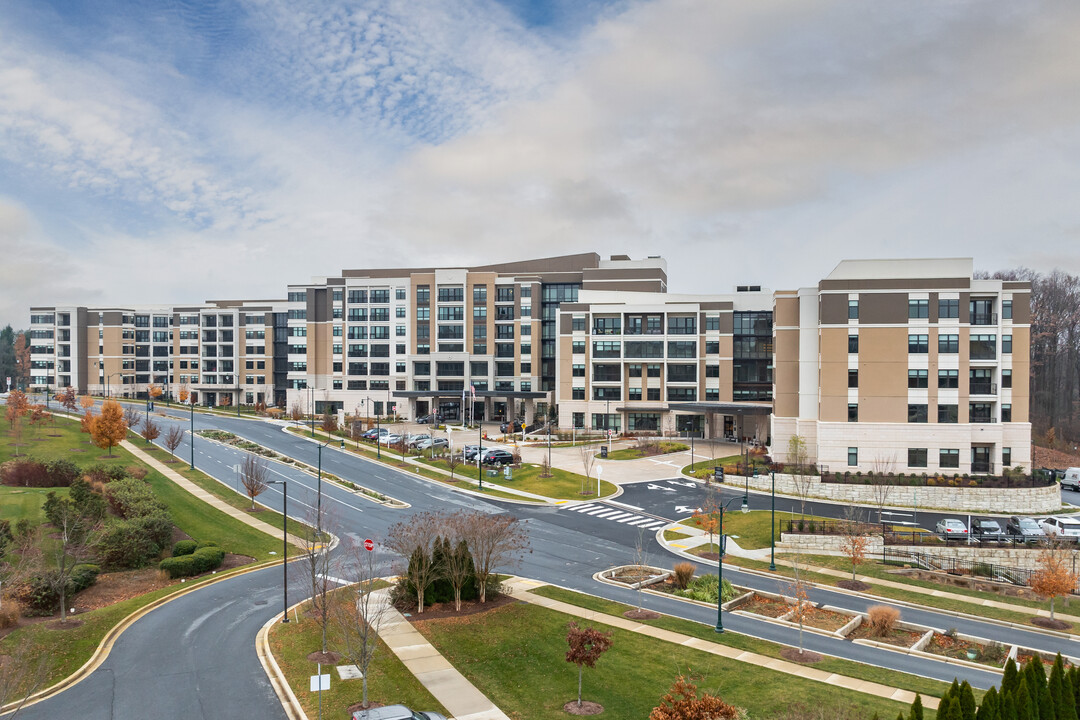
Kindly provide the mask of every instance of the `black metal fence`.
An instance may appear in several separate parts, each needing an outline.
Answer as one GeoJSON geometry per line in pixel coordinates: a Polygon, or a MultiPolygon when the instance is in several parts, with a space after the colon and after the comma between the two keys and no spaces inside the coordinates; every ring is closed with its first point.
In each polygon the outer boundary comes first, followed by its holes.
{"type": "MultiPolygon", "coordinates": [[[[1029,586],[1034,570],[1000,565],[978,560],[939,556],[924,552],[903,550],[887,547],[883,551],[883,563],[894,565],[908,565],[915,568],[954,575],[980,578],[1007,583],[1018,586],[1029,586]]],[[[1072,590],[1073,595],[1080,595],[1080,582],[1072,590]]],[[[1075,573],[1076,557],[1074,553],[1073,560],[1073,572],[1075,573]]]]}

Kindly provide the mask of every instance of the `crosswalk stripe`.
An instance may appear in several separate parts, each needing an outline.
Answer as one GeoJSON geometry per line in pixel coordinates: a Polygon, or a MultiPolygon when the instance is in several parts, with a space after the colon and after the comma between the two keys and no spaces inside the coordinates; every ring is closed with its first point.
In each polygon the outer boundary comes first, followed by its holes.
{"type": "Polygon", "coordinates": [[[592,516],[607,519],[611,519],[615,516],[623,514],[619,510],[607,509],[600,512],[594,514],[592,516]]]}
{"type": "Polygon", "coordinates": [[[595,509],[589,510],[584,513],[585,514],[591,515],[595,515],[599,513],[605,512],[606,508],[597,508],[595,509]]]}
{"type": "Polygon", "coordinates": [[[641,518],[637,520],[629,521],[627,524],[634,526],[637,526],[650,521],[650,518],[641,518]]]}
{"type": "Polygon", "coordinates": [[[616,514],[607,517],[606,519],[613,520],[618,520],[629,517],[637,517],[632,513],[622,513],[616,512],[616,514]]]}
{"type": "Polygon", "coordinates": [[[588,504],[582,505],[573,508],[571,509],[577,512],[583,512],[590,509],[595,509],[597,506],[591,503],[588,504]]]}

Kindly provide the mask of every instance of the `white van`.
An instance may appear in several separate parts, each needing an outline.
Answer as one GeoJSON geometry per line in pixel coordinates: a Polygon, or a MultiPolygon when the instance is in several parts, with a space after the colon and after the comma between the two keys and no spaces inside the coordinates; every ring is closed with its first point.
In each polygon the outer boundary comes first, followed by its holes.
{"type": "Polygon", "coordinates": [[[1075,491],[1080,491],[1080,468],[1076,467],[1071,467],[1066,470],[1061,482],[1062,488],[1070,488],[1075,491]]]}

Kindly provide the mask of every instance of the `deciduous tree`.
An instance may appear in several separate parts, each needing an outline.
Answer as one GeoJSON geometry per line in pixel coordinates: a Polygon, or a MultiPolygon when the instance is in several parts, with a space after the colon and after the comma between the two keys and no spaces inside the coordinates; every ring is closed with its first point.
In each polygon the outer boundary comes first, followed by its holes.
{"type": "Polygon", "coordinates": [[[255,510],[255,498],[266,490],[268,486],[267,479],[267,469],[264,461],[259,457],[253,454],[246,454],[241,470],[241,482],[247,495],[251,500],[251,509],[255,510]]]}
{"type": "Polygon", "coordinates": [[[134,406],[127,405],[123,407],[123,418],[126,425],[129,429],[136,430],[141,423],[143,418],[143,413],[134,406]]]}
{"type": "Polygon", "coordinates": [[[54,399],[64,408],[70,412],[76,411],[78,397],[74,387],[69,386],[54,395],[54,399]]]}
{"type": "Polygon", "coordinates": [[[869,540],[858,520],[857,511],[850,505],[845,512],[845,518],[841,525],[842,537],[840,549],[849,559],[852,565],[852,582],[856,581],[857,567],[865,562],[869,540]]]}
{"type": "Polygon", "coordinates": [[[517,518],[509,515],[493,515],[474,511],[473,516],[467,526],[467,543],[472,553],[476,571],[481,603],[486,603],[486,592],[490,580],[498,568],[507,568],[515,565],[529,548],[529,538],[525,527],[517,518]]]}
{"type": "Polygon", "coordinates": [[[649,720],[733,720],[740,717],[741,711],[737,707],[730,705],[717,696],[706,693],[699,695],[697,687],[681,674],[666,695],[661,699],[661,703],[650,712],[649,720]]]}
{"type": "Polygon", "coordinates": [[[566,661],[578,665],[579,671],[579,678],[577,706],[582,707],[582,680],[584,667],[594,668],[599,657],[612,646],[612,632],[602,632],[590,627],[580,628],[576,622],[569,622],[568,627],[567,641],[570,649],[566,652],[566,661]]]}
{"type": "Polygon", "coordinates": [[[21,387],[26,387],[29,385],[31,376],[31,358],[29,342],[25,332],[21,332],[16,335],[14,346],[15,360],[15,385],[21,387]]]}
{"type": "Polygon", "coordinates": [[[801,572],[801,557],[797,552],[792,559],[793,579],[784,595],[792,607],[789,619],[799,625],[799,654],[803,655],[803,638],[804,620],[812,609],[812,605],[809,600],[808,585],[801,572]]]}
{"type": "Polygon", "coordinates": [[[184,437],[184,430],[178,425],[173,424],[170,428],[164,439],[164,444],[174,458],[175,456],[175,450],[182,444],[184,437]]]}
{"type": "Polygon", "coordinates": [[[1071,570],[1067,562],[1067,552],[1060,542],[1052,541],[1045,549],[1041,551],[1037,563],[1037,570],[1031,575],[1030,584],[1033,591],[1042,598],[1050,600],[1051,621],[1054,619],[1054,601],[1057,596],[1066,596],[1076,588],[1077,576],[1071,570]]]}
{"type": "Polygon", "coordinates": [[[22,390],[14,390],[9,393],[6,405],[6,417],[12,429],[16,422],[20,421],[29,411],[30,404],[27,396],[22,390]]]}
{"type": "Polygon", "coordinates": [[[476,576],[475,563],[469,547],[469,540],[472,536],[471,527],[477,520],[477,514],[459,511],[447,517],[444,527],[444,540],[449,544],[443,555],[443,575],[450,584],[454,593],[455,610],[460,612],[462,590],[471,579],[475,581],[476,576]]]}
{"type": "Polygon", "coordinates": [[[336,525],[328,516],[328,511],[319,507],[314,507],[306,514],[306,522],[309,528],[321,528],[325,531],[321,537],[314,530],[304,533],[298,561],[305,592],[310,594],[311,614],[319,624],[321,629],[321,652],[327,653],[327,632],[330,621],[331,608],[330,591],[333,585],[331,568],[333,563],[326,538],[326,528],[336,525]]]}
{"type": "Polygon", "coordinates": [[[186,385],[181,385],[179,389],[177,397],[178,397],[180,403],[187,403],[191,395],[190,391],[186,385]]]}
{"type": "Polygon", "coordinates": [[[161,435],[160,427],[152,419],[148,418],[143,422],[143,427],[140,433],[146,440],[148,444],[150,443],[161,435]]]}
{"type": "MultiPolygon", "coordinates": [[[[66,590],[76,566],[90,557],[99,534],[105,503],[98,495],[95,502],[81,502],[77,500],[74,483],[70,497],[58,498],[51,492],[47,498],[47,516],[57,532],[52,552],[53,570],[43,576],[60,599],[61,622],[66,622],[66,590]]],[[[93,495],[92,491],[86,488],[83,492],[93,495]]]]}
{"type": "Polygon", "coordinates": [[[442,513],[430,512],[416,513],[408,519],[394,524],[388,530],[386,543],[388,548],[407,561],[406,578],[415,588],[418,606],[417,612],[422,614],[424,606],[424,594],[427,587],[438,575],[441,569],[435,566],[433,555],[433,545],[442,527],[444,519],[442,513]]]}
{"type": "MultiPolygon", "coordinates": [[[[804,438],[798,435],[791,435],[788,441],[787,456],[788,469],[791,475],[800,504],[800,514],[805,516],[805,507],[813,481],[813,476],[809,471],[809,453],[807,444],[804,438]]],[[[748,468],[744,470],[748,475],[750,471],[748,468]]]]}
{"type": "Polygon", "coordinates": [[[119,403],[109,399],[102,405],[101,414],[91,423],[91,436],[95,445],[100,448],[108,451],[108,457],[112,457],[111,449],[125,439],[127,435],[128,427],[124,418],[124,412],[119,403]]]}
{"type": "Polygon", "coordinates": [[[591,476],[596,464],[596,455],[597,449],[584,444],[578,448],[584,471],[584,476],[580,493],[582,495],[586,495],[590,494],[591,482],[591,476]]]}
{"type": "Polygon", "coordinates": [[[333,624],[345,658],[355,664],[362,674],[362,707],[368,707],[368,670],[379,646],[378,635],[389,606],[388,593],[375,591],[374,584],[382,574],[380,570],[381,564],[377,550],[367,551],[357,539],[347,536],[343,542],[341,570],[337,573],[351,584],[335,592],[335,601],[331,604],[333,624]]]}

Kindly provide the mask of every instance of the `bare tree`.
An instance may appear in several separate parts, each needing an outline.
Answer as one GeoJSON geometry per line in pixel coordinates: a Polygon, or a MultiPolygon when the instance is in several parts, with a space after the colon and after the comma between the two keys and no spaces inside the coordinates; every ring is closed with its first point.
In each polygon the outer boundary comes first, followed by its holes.
{"type": "Polygon", "coordinates": [[[865,532],[858,508],[853,504],[849,504],[845,509],[844,517],[841,523],[841,529],[842,537],[840,549],[849,559],[852,565],[852,576],[850,589],[857,590],[866,589],[857,581],[856,576],[858,566],[865,562],[869,543],[869,539],[865,532]]]}
{"type": "MultiPolygon", "coordinates": [[[[800,502],[800,514],[805,516],[805,507],[813,481],[813,476],[809,471],[809,454],[806,440],[798,435],[793,435],[789,438],[788,445],[787,460],[796,492],[800,502]]],[[[744,471],[749,474],[749,468],[744,471]]]]}
{"type": "Polygon", "coordinates": [[[57,532],[57,539],[52,551],[53,571],[45,575],[52,590],[60,597],[60,622],[66,622],[67,606],[67,586],[71,581],[74,569],[79,564],[89,558],[97,541],[101,527],[101,518],[96,516],[89,506],[75,503],[69,498],[59,498],[53,505],[53,512],[47,513],[57,532]]]}
{"type": "Polygon", "coordinates": [[[264,461],[260,457],[249,453],[245,457],[241,470],[241,482],[247,495],[251,500],[251,509],[255,510],[255,498],[267,489],[267,469],[264,461]]]}
{"type": "Polygon", "coordinates": [[[408,519],[394,524],[388,529],[386,546],[407,562],[405,576],[415,589],[418,606],[417,613],[422,613],[424,606],[424,594],[427,587],[438,575],[440,569],[435,566],[433,555],[433,545],[442,527],[444,520],[442,513],[430,512],[416,513],[408,519]]]}
{"type": "Polygon", "coordinates": [[[462,590],[469,580],[476,578],[475,562],[469,547],[469,541],[473,536],[472,525],[478,522],[479,514],[458,511],[445,519],[444,541],[448,546],[444,547],[442,575],[450,583],[454,593],[455,610],[460,612],[462,590]]]}
{"type": "MultiPolygon", "coordinates": [[[[327,653],[327,631],[330,620],[330,591],[333,587],[331,554],[325,540],[326,534],[319,536],[315,531],[302,533],[302,541],[297,564],[301,570],[300,575],[306,592],[310,593],[311,612],[321,628],[321,653],[327,653]]],[[[327,510],[312,508],[306,514],[305,521],[309,528],[320,527],[324,529],[335,525],[327,510]]]]}
{"type": "Polygon", "coordinates": [[[584,444],[578,448],[584,471],[584,477],[580,494],[585,495],[589,494],[588,488],[591,487],[591,476],[596,464],[596,449],[584,444]]]}
{"type": "Polygon", "coordinates": [[[374,584],[380,575],[380,560],[376,550],[368,551],[358,542],[349,537],[343,542],[340,575],[351,584],[336,592],[334,600],[331,604],[333,622],[344,657],[352,662],[359,670],[362,676],[362,707],[368,708],[368,670],[377,651],[379,631],[389,607],[387,594],[374,592],[374,584]]]}
{"type": "MultiPolygon", "coordinates": [[[[9,524],[3,527],[5,537],[10,534],[10,541],[0,542],[0,557],[7,557],[7,562],[0,562],[0,606],[2,606],[3,588],[4,584],[15,585],[26,579],[41,563],[41,526],[33,524],[25,519],[15,524],[15,532],[11,532],[9,524]]],[[[0,521],[1,525],[8,521],[0,521]]]]}
{"type": "Polygon", "coordinates": [[[178,425],[172,425],[165,436],[164,443],[166,447],[174,458],[176,449],[182,444],[185,434],[184,430],[178,425]]]}
{"type": "Polygon", "coordinates": [[[123,412],[123,419],[126,427],[134,431],[138,428],[142,421],[143,416],[142,412],[135,407],[130,405],[125,405],[123,412]]]}
{"type": "Polygon", "coordinates": [[[148,418],[143,422],[143,428],[140,434],[146,439],[147,443],[150,443],[161,435],[161,428],[152,419],[148,418]]]}
{"type": "Polygon", "coordinates": [[[476,512],[473,520],[467,524],[469,535],[466,539],[474,560],[481,604],[486,602],[486,591],[490,579],[495,573],[497,568],[514,566],[520,559],[521,555],[529,549],[529,539],[525,526],[515,517],[506,514],[494,515],[476,512]]]}
{"type": "Polygon", "coordinates": [[[893,488],[889,475],[896,462],[893,455],[877,455],[872,462],[872,473],[869,480],[872,496],[879,511],[878,522],[882,523],[883,509],[887,504],[893,488]]]}
{"type": "Polygon", "coordinates": [[[793,579],[784,595],[791,602],[793,609],[791,617],[799,625],[799,654],[803,655],[803,637],[804,619],[813,607],[809,600],[808,592],[809,584],[801,575],[801,554],[797,551],[792,558],[793,579]]]}
{"type": "Polygon", "coordinates": [[[457,467],[463,462],[463,455],[451,452],[448,452],[444,459],[449,470],[451,480],[455,480],[455,474],[457,467]]]}

